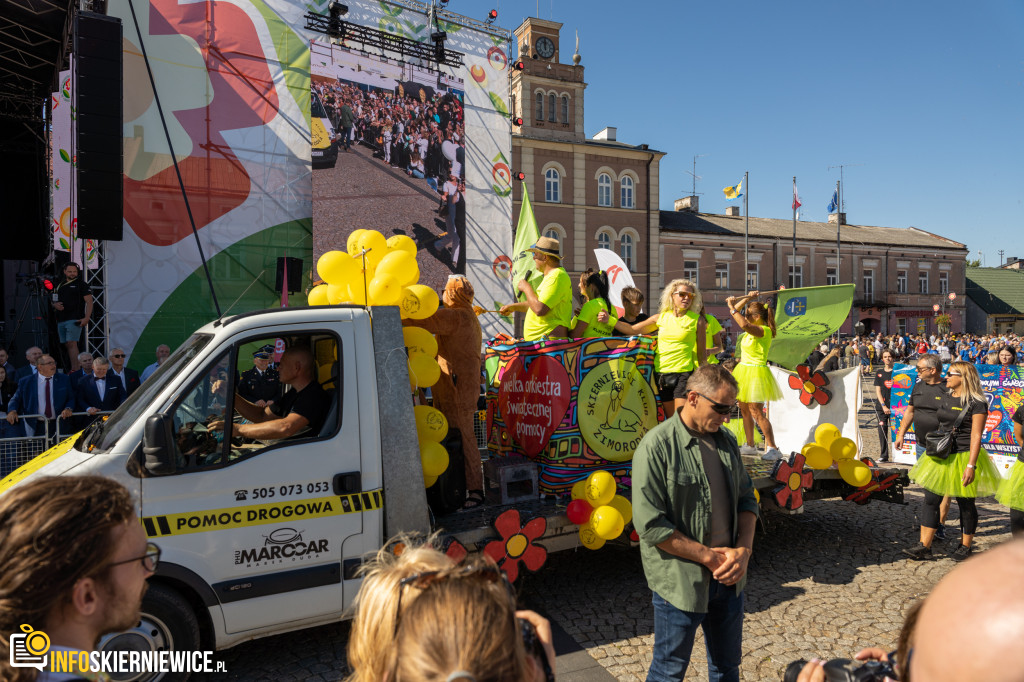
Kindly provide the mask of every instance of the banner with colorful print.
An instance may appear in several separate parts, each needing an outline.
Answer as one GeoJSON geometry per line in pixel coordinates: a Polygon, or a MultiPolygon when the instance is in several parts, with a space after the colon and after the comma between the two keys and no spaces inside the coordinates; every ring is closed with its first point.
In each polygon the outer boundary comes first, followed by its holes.
{"type": "MultiPolygon", "coordinates": [[[[1021,446],[1016,441],[1011,417],[1024,402],[1024,366],[975,365],[978,371],[988,404],[988,411],[981,446],[988,454],[1004,477],[1008,476],[1021,446]]],[[[890,440],[894,441],[909,405],[913,386],[918,380],[915,366],[897,363],[893,371],[893,385],[890,395],[890,440]]],[[[915,450],[916,438],[912,425],[905,434],[903,450],[893,452],[896,462],[912,464],[917,460],[915,450]]],[[[944,375],[949,365],[944,365],[943,370],[944,375]]]]}
{"type": "Polygon", "coordinates": [[[540,488],[546,492],[564,492],[596,470],[606,470],[618,477],[629,475],[633,453],[643,436],[663,418],[653,383],[654,340],[649,337],[612,338],[506,343],[498,340],[488,343],[484,354],[487,379],[487,448],[495,456],[522,455],[540,463],[540,488]]]}
{"type": "Polygon", "coordinates": [[[75,167],[77,159],[75,145],[74,84],[73,71],[67,70],[59,73],[60,90],[51,95],[51,174],[52,184],[50,189],[51,205],[51,229],[54,250],[69,252],[71,261],[87,266],[96,264],[95,244],[94,240],[81,240],[77,238],[77,197],[75,191],[75,167]]]}

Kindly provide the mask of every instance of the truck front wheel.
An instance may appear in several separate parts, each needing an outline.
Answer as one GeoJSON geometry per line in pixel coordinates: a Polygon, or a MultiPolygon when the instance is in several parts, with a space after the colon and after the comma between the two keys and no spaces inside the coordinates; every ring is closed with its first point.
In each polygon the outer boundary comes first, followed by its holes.
{"type": "MultiPolygon", "coordinates": [[[[174,590],[164,585],[156,583],[150,585],[143,599],[140,622],[135,628],[104,637],[99,644],[99,651],[138,651],[143,653],[165,651],[197,651],[201,645],[198,621],[189,603],[174,590]]],[[[176,682],[186,680],[189,675],[183,672],[149,673],[111,675],[112,680],[138,682],[176,682]]]]}

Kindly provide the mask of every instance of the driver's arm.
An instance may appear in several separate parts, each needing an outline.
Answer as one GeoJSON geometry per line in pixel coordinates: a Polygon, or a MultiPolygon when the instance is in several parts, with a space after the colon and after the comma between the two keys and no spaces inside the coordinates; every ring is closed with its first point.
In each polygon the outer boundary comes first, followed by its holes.
{"type": "Polygon", "coordinates": [[[260,407],[243,398],[236,393],[234,404],[234,408],[242,417],[251,422],[258,423],[273,419],[277,419],[277,415],[272,412],[269,407],[260,407]]]}
{"type": "Polygon", "coordinates": [[[287,416],[267,420],[257,423],[232,425],[233,436],[262,440],[287,439],[309,425],[309,420],[305,417],[292,411],[287,416]]]}

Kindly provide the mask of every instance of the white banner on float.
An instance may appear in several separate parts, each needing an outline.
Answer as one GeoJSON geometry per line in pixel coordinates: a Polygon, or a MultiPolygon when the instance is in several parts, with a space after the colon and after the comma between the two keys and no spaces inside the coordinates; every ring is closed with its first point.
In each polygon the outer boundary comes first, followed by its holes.
{"type": "Polygon", "coordinates": [[[858,413],[863,399],[860,380],[861,376],[861,366],[825,373],[829,380],[827,388],[831,393],[831,398],[824,406],[812,401],[813,407],[807,407],[800,400],[801,392],[789,387],[789,378],[797,374],[772,365],[770,369],[783,392],[783,399],[769,403],[769,416],[778,449],[787,455],[791,452],[800,452],[803,446],[813,441],[815,430],[819,424],[831,424],[837,427],[843,436],[852,440],[861,448],[858,418],[858,413]]]}
{"type": "Polygon", "coordinates": [[[609,300],[621,313],[623,309],[621,297],[622,290],[627,287],[635,287],[634,281],[626,265],[618,255],[609,249],[593,249],[599,265],[599,268],[607,273],[609,284],[609,300]]]}

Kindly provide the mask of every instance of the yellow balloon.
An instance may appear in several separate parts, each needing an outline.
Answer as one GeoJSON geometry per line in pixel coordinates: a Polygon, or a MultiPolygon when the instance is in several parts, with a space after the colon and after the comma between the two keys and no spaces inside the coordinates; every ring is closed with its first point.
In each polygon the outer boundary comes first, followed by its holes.
{"type": "Polygon", "coordinates": [[[403,292],[403,297],[400,304],[407,318],[416,319],[424,319],[434,314],[438,308],[439,300],[438,295],[426,285],[418,284],[406,286],[403,292]]]}
{"type": "Polygon", "coordinates": [[[630,523],[632,516],[632,509],[631,502],[623,496],[616,494],[608,504],[619,512],[623,520],[624,525],[630,523]]]}
{"type": "Polygon", "coordinates": [[[571,499],[575,500],[578,499],[586,499],[586,494],[585,492],[586,480],[576,482],[572,487],[571,492],[571,499]]]}
{"type": "Polygon", "coordinates": [[[593,512],[589,522],[593,527],[598,536],[605,540],[611,540],[617,538],[622,532],[624,528],[623,516],[613,507],[609,505],[604,505],[596,508],[593,512]]]}
{"type": "Polygon", "coordinates": [[[429,488],[433,486],[436,482],[438,478],[437,476],[424,476],[424,480],[425,488],[429,488]]]}
{"type": "Polygon", "coordinates": [[[330,303],[328,296],[328,284],[321,284],[310,290],[307,296],[308,305],[326,305],[330,303]]]}
{"type": "Polygon", "coordinates": [[[600,506],[607,505],[614,497],[616,493],[616,483],[614,478],[609,472],[601,470],[591,473],[586,480],[586,499],[595,509],[600,506]]]}
{"type": "Polygon", "coordinates": [[[838,467],[840,475],[845,482],[854,487],[861,487],[868,484],[872,479],[871,469],[865,464],[859,460],[853,459],[844,459],[838,463],[838,467]]]}
{"type": "Polygon", "coordinates": [[[806,444],[802,447],[800,453],[806,456],[810,449],[817,446],[817,443],[812,442],[806,444]]]}
{"type": "Polygon", "coordinates": [[[815,443],[811,443],[809,448],[805,446],[805,453],[806,465],[812,469],[823,470],[829,468],[833,462],[833,458],[829,450],[815,443]]]}
{"type": "Polygon", "coordinates": [[[377,274],[385,273],[395,277],[403,287],[414,284],[419,277],[419,269],[415,257],[407,252],[402,250],[389,252],[380,262],[377,267],[377,274]]]}
{"type": "Polygon", "coordinates": [[[432,386],[439,380],[440,374],[440,368],[436,360],[430,357],[420,353],[414,353],[409,357],[408,364],[410,383],[414,390],[418,388],[423,388],[432,386]]]}
{"type": "Polygon", "coordinates": [[[366,230],[357,241],[357,250],[367,249],[366,260],[368,268],[376,268],[377,264],[388,254],[388,249],[386,239],[379,231],[373,230],[366,230]]]}
{"type": "Polygon", "coordinates": [[[424,476],[439,476],[448,468],[449,462],[449,455],[443,446],[433,441],[419,440],[421,462],[423,469],[424,476]]]}
{"type": "Polygon", "coordinates": [[[351,301],[347,285],[341,284],[328,284],[326,287],[326,293],[329,304],[336,304],[351,301]]]}
{"type": "Polygon", "coordinates": [[[348,237],[346,243],[346,249],[350,254],[354,253],[358,250],[357,247],[359,240],[366,231],[365,229],[355,229],[348,237]]]}
{"type": "Polygon", "coordinates": [[[417,434],[419,440],[428,440],[440,443],[447,435],[449,426],[446,417],[436,408],[425,405],[415,405],[414,412],[417,434]]]}
{"type": "Polygon", "coordinates": [[[398,305],[402,295],[402,287],[396,278],[388,274],[376,274],[374,278],[368,285],[369,299],[373,305],[380,306],[393,306],[398,305]]]}
{"type": "Polygon", "coordinates": [[[760,504],[760,496],[759,491],[755,488],[754,490],[755,498],[758,504],[760,504]]]}
{"type": "Polygon", "coordinates": [[[838,428],[831,424],[820,424],[815,430],[814,441],[825,448],[829,448],[833,440],[842,436],[838,428]]]}
{"type": "Polygon", "coordinates": [[[360,305],[367,305],[366,293],[361,280],[350,282],[347,288],[346,301],[360,305]]]}
{"type": "Polygon", "coordinates": [[[342,285],[346,284],[359,268],[358,263],[343,251],[332,250],[325,253],[317,260],[317,271],[321,279],[330,284],[342,285]]]}
{"type": "Polygon", "coordinates": [[[580,527],[579,532],[580,541],[583,546],[592,550],[597,550],[604,546],[606,541],[598,535],[592,525],[589,522],[580,527]]]}
{"type": "Polygon", "coordinates": [[[386,240],[389,251],[393,252],[399,250],[404,251],[415,257],[417,254],[417,247],[413,239],[405,235],[394,235],[386,240]]]}
{"type": "Polygon", "coordinates": [[[420,327],[409,326],[403,328],[404,345],[409,349],[410,353],[415,352],[422,353],[430,357],[435,357],[438,352],[438,346],[435,336],[428,331],[420,327]]]}
{"type": "Polygon", "coordinates": [[[846,460],[855,458],[858,450],[856,443],[851,439],[843,437],[839,437],[832,441],[829,447],[830,455],[837,461],[846,460]]]}

